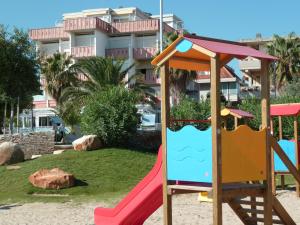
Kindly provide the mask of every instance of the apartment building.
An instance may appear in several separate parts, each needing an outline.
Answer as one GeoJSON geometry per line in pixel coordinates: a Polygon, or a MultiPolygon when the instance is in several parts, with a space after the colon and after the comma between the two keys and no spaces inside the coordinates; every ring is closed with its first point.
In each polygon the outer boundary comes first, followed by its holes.
{"type": "MultiPolygon", "coordinates": [[[[129,76],[137,72],[144,74],[144,83],[155,86],[159,95],[159,86],[160,80],[156,75],[150,63],[151,59],[159,51],[159,31],[160,29],[159,16],[152,15],[134,7],[128,8],[119,8],[115,9],[107,8],[84,10],[80,12],[62,14],[64,18],[53,27],[48,28],[30,29],[30,38],[36,42],[37,51],[44,56],[49,56],[57,52],[69,54],[76,60],[84,57],[99,56],[104,56],[125,59],[125,67],[135,63],[134,67],[130,72],[129,76]]],[[[56,105],[55,101],[43,90],[43,95],[34,96],[34,111],[35,125],[37,128],[52,127],[52,121],[48,119],[55,116],[53,109],[56,105]]],[[[183,21],[173,14],[166,14],[164,17],[163,32],[170,32],[183,29],[183,21]]],[[[43,87],[44,81],[41,76],[41,83],[43,87]]]]}
{"type": "MultiPolygon", "coordinates": [[[[236,102],[239,100],[240,88],[241,79],[239,77],[230,66],[225,66],[223,67],[222,67],[220,72],[221,84],[221,91],[226,101],[231,102],[236,102]]],[[[191,97],[196,100],[198,101],[205,100],[208,96],[210,93],[210,72],[208,71],[198,71],[197,74],[196,79],[189,84],[188,89],[191,97]]]]}
{"type": "MultiPolygon", "coordinates": [[[[261,64],[260,60],[250,57],[247,58],[243,60],[239,60],[239,67],[242,73],[244,82],[248,87],[260,87],[260,76],[261,64]]],[[[254,39],[244,39],[240,40],[240,42],[248,46],[266,53],[267,50],[266,45],[272,41],[272,38],[263,38],[261,34],[258,33],[254,39]]]]}

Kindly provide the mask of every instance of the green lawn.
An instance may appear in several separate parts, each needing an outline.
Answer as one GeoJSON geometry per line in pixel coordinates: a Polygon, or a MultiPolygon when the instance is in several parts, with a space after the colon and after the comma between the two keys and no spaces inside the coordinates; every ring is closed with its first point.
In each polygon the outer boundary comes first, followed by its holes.
{"type": "MultiPolygon", "coordinates": [[[[105,149],[89,152],[84,152],[68,151],[60,155],[46,155],[38,159],[16,164],[22,168],[15,170],[7,170],[6,166],[0,166],[0,204],[6,203],[27,202],[39,201],[40,202],[47,202],[52,201],[56,202],[93,200],[100,201],[110,201],[120,197],[129,191],[147,174],[152,167],[156,159],[156,154],[122,149],[105,149]],[[73,173],[77,180],[77,186],[69,189],[55,190],[45,190],[36,188],[31,185],[28,180],[29,175],[42,168],[50,169],[58,167],[68,172],[73,173]],[[55,197],[54,194],[62,195],[55,197]],[[44,194],[50,194],[46,197],[44,194]]],[[[286,176],[285,180],[287,185],[293,185],[295,180],[290,176],[286,176]]],[[[277,176],[277,184],[280,185],[280,180],[277,176]]]]}
{"type": "Polygon", "coordinates": [[[104,149],[90,152],[85,152],[67,151],[60,155],[46,155],[38,159],[16,164],[22,168],[15,170],[7,170],[6,166],[0,167],[0,203],[25,202],[40,201],[44,202],[51,201],[57,201],[61,202],[68,201],[77,201],[90,200],[105,201],[119,197],[127,192],[139,182],[149,171],[153,165],[156,159],[156,154],[122,149],[104,149]],[[51,169],[59,166],[59,168],[74,175],[78,179],[75,187],[67,189],[57,190],[46,190],[35,188],[29,183],[28,179],[29,175],[42,168],[51,169]],[[52,194],[65,195],[63,196],[53,197],[52,194]],[[50,196],[42,196],[39,194],[50,194],[50,196]]]}

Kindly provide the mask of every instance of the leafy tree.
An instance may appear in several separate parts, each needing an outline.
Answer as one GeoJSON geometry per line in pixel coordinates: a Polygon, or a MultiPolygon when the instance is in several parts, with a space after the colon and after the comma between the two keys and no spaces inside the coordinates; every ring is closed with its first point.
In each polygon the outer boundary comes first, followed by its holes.
{"type": "Polygon", "coordinates": [[[278,60],[275,64],[274,68],[271,68],[276,77],[274,78],[276,81],[276,88],[279,89],[286,83],[291,81],[294,77],[299,75],[300,67],[300,40],[295,33],[290,33],[287,38],[281,37],[278,35],[274,35],[273,41],[268,45],[267,44],[267,49],[268,53],[278,58],[278,60]]]}
{"type": "MultiPolygon", "coordinates": [[[[35,51],[35,45],[31,42],[27,33],[16,28],[12,32],[8,32],[7,28],[0,24],[0,89],[2,93],[1,95],[6,97],[0,101],[1,108],[3,108],[5,103],[9,103],[11,108],[10,119],[10,126],[12,130],[14,112],[16,105],[18,97],[20,101],[20,110],[27,107],[31,104],[33,95],[39,93],[39,80],[37,75],[38,67],[35,51]]],[[[3,118],[1,115],[0,119],[3,123],[3,118]]]]}
{"type": "Polygon", "coordinates": [[[81,121],[81,127],[84,133],[89,134],[96,134],[107,146],[118,146],[126,144],[127,141],[136,131],[139,119],[135,105],[137,101],[137,97],[134,92],[131,92],[127,89],[121,86],[111,86],[111,87],[99,90],[95,92],[89,97],[83,110],[81,121]]]}

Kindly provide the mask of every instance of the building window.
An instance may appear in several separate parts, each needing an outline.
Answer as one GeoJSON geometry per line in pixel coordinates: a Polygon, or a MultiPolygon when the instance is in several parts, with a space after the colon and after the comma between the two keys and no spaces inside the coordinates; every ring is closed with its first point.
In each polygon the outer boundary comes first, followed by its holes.
{"type": "Polygon", "coordinates": [[[39,127],[43,127],[52,126],[52,122],[50,117],[39,117],[39,127]]]}

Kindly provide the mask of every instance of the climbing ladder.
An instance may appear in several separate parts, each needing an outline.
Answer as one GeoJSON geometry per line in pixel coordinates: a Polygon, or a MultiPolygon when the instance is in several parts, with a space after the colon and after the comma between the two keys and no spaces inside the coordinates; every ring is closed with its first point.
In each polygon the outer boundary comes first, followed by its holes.
{"type": "MultiPolygon", "coordinates": [[[[250,197],[246,198],[233,198],[228,200],[227,202],[228,204],[237,215],[240,219],[245,225],[253,225],[264,224],[264,206],[263,197],[250,197]]],[[[273,208],[272,212],[273,216],[272,223],[275,224],[292,225],[296,225],[296,224],[275,196],[274,195],[272,200],[273,202],[272,208],[273,208]]]]}

